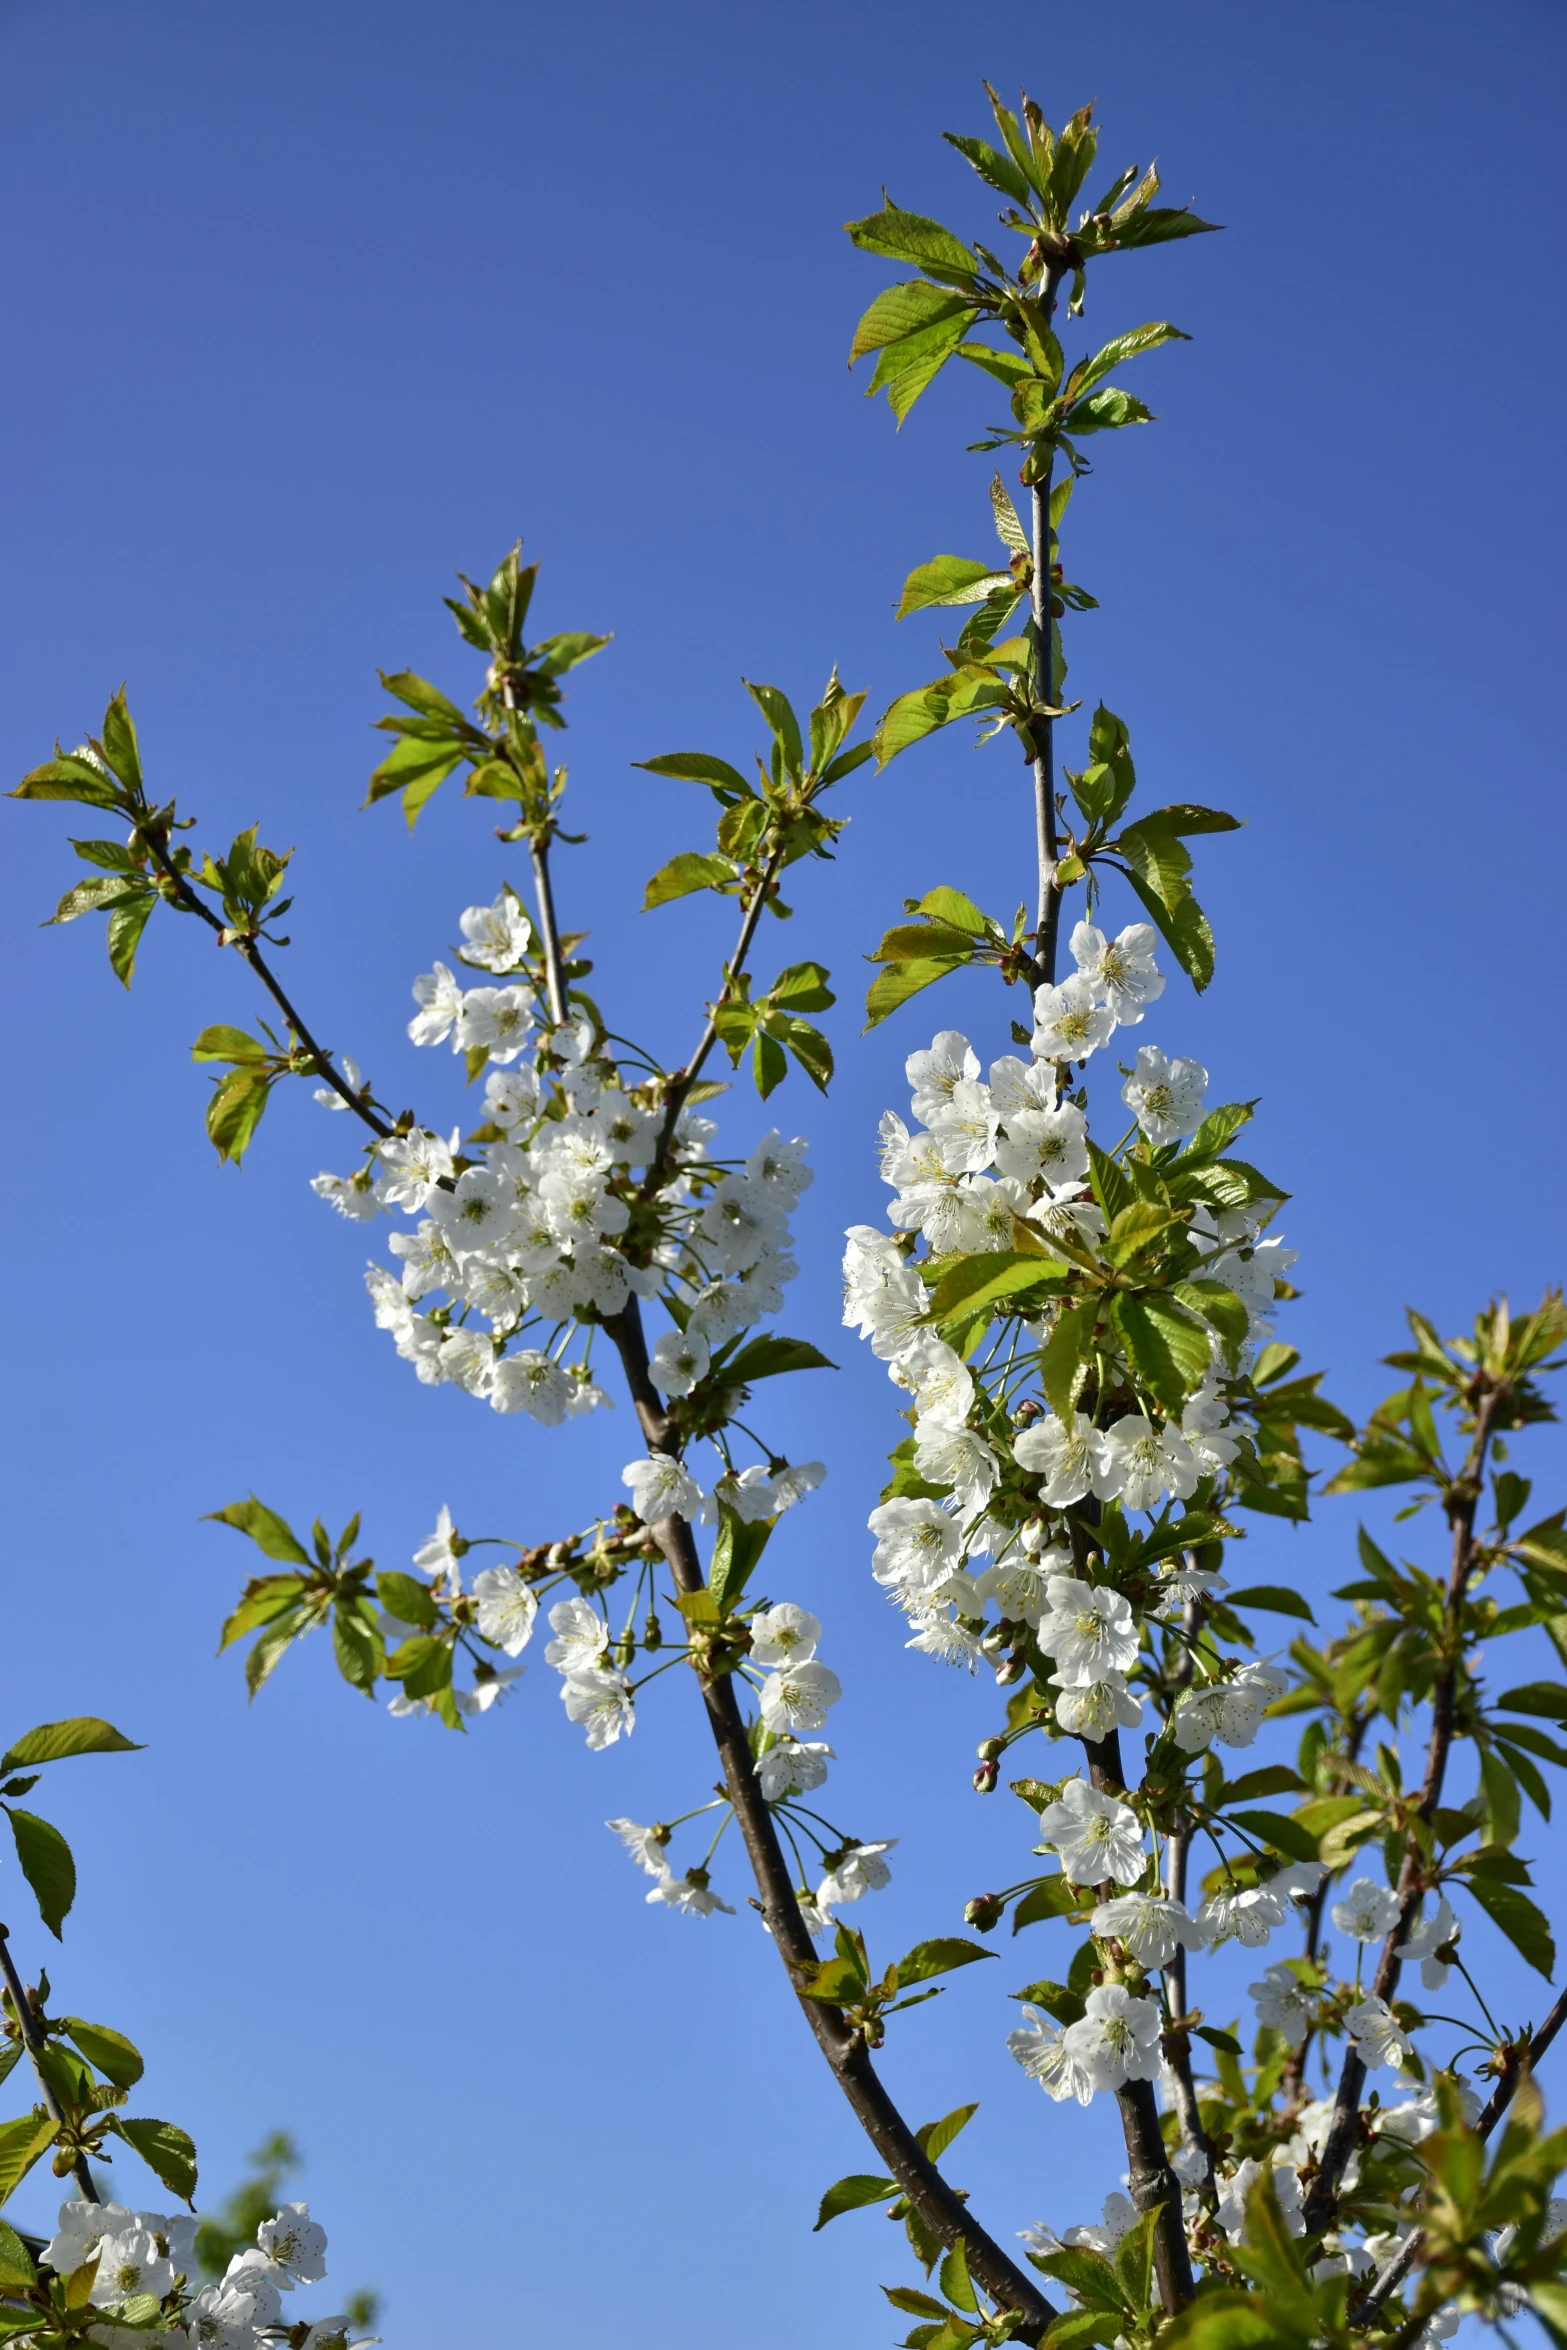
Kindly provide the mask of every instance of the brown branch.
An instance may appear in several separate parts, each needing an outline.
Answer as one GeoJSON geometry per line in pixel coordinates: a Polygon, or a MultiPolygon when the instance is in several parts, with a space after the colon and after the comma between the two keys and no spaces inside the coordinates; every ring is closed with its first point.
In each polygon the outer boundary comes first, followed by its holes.
{"type": "MultiPolygon", "coordinates": [[[[726,1674],[700,1682],[708,1723],[722,1766],[726,1793],[739,1823],[760,1895],[762,1914],[796,1991],[804,2016],[841,2090],[917,2216],[945,2247],[962,2242],[971,2276],[990,2298],[1018,2315],[1017,2339],[1032,2343],[1056,2313],[1041,2291],[977,2221],[919,2144],[875,2070],[863,2037],[847,2027],[839,2010],[799,1995],[799,1985],[820,1963],[804,1921],[770,1808],[762,1797],[733,1679],[726,1674]]],[[[648,1358],[638,1301],[634,1298],[604,1326],[616,1347],[650,1453],[675,1456],[681,1441],[648,1374],[648,1358]]],[[[700,1591],[706,1582],[691,1527],[683,1518],[670,1517],[651,1529],[681,1593],[700,1591]]]]}
{"type": "MultiPolygon", "coordinates": [[[[1533,2068],[1535,2060],[1544,2053],[1567,2021],[1567,1990],[1562,1991],[1538,2030],[1525,2035],[1514,2050],[1515,2061],[1499,2081],[1474,2125],[1481,2142],[1487,2141],[1533,2068]]],[[[1416,2230],[1385,2266],[1351,2312],[1354,2322],[1365,2323],[1400,2285],[1416,2262],[1424,2245],[1424,2231],[1416,2230]]]]}
{"type": "MultiPolygon", "coordinates": [[[[40,2032],[31,2002],[10,1954],[7,1929],[0,1925],[0,1972],[15,2009],[20,2033],[33,2064],[47,2112],[62,2128],[66,2123],[66,2116],[39,2060],[48,2046],[45,2036],[40,2032]]],[[[94,2204],[101,2202],[84,2155],[78,2153],[70,2169],[84,2199],[94,2204]]]]}
{"type": "Polygon", "coordinates": [[[564,968],[548,864],[549,838],[532,835],[529,844],[534,879],[546,983],[552,1020],[558,1028],[567,1019],[567,998],[564,968]]]}
{"type": "MultiPolygon", "coordinates": [[[[1475,1562],[1474,1523],[1491,1434],[1503,1390],[1490,1384],[1479,1401],[1469,1453],[1459,1478],[1449,1486],[1448,1517],[1452,1532],[1452,1554],[1444,1612],[1448,1653],[1433,1685],[1431,1730],[1417,1816],[1428,1822],[1440,1802],[1453,1737],[1459,1672],[1462,1659],[1462,1615],[1469,1577],[1475,1562]]],[[[1315,2234],[1327,2227],[1339,2183],[1358,2136],[1360,2103],[1367,2068],[1351,2046],[1346,2053],[1317,2173],[1304,2207],[1305,2231],[1315,2234]]],[[[1396,1889],[1400,1912],[1382,1947],[1369,1995],[1391,2001],[1402,1970],[1398,1947],[1407,1940],[1426,1886],[1423,1856],[1418,1839],[1409,1835],[1396,1889]]]]}
{"type": "MultiPolygon", "coordinates": [[[[1185,2231],[1181,2184],[1170,2166],[1161,2131],[1152,2082],[1129,2082],[1115,2092],[1127,2155],[1131,2201],[1140,2213],[1160,2207],[1154,2235],[1154,2263],[1164,2309],[1171,2313],[1193,2299],[1195,2284],[1185,2231]]],[[[1093,1786],[1124,1800],[1127,1791],[1118,1732],[1112,1729],[1103,1741],[1083,1741],[1093,1786]]]]}
{"type": "MultiPolygon", "coordinates": [[[[1030,741],[1033,768],[1038,879],[1036,961],[1041,982],[1054,984],[1062,891],[1055,872],[1060,848],[1054,793],[1053,718],[1037,715],[1031,720],[1030,741]]],[[[1036,704],[1047,709],[1055,704],[1056,686],[1052,655],[1053,574],[1049,509],[1054,452],[1049,453],[1043,478],[1032,485],[1032,560],[1031,609],[1035,636],[1034,689],[1036,704]]],[[[1047,321],[1053,316],[1062,269],[1052,264],[1041,287],[1041,304],[1047,321]]]]}

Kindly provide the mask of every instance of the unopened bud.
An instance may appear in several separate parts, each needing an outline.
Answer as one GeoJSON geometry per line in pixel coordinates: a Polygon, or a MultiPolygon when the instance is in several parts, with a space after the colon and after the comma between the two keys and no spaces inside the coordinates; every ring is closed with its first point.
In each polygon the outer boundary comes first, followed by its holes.
{"type": "Polygon", "coordinates": [[[1021,1530],[1021,1541],[1023,1549],[1031,1556],[1036,1556],[1045,1544],[1047,1529],[1043,1519],[1035,1517],[1027,1521],[1021,1530]]]}
{"type": "Polygon", "coordinates": [[[963,1912],[965,1922],[980,1931],[988,1932],[999,1922],[1004,1912],[1004,1904],[1000,1897],[992,1893],[984,1893],[970,1899],[963,1912]]]}
{"type": "Polygon", "coordinates": [[[1008,1687],[1022,1679],[1027,1669],[1026,1660],[1014,1654],[1004,1659],[997,1667],[995,1673],[995,1682],[998,1687],[1008,1687]]]}
{"type": "Polygon", "coordinates": [[[650,1612],[644,1624],[642,1639],[644,1650],[653,1651],[661,1647],[663,1638],[661,1622],[657,1614],[650,1612]]]}
{"type": "Polygon", "coordinates": [[[983,1761],[998,1761],[1005,1750],[1005,1741],[998,1737],[992,1737],[980,1742],[976,1750],[978,1758],[983,1761]]]}
{"type": "Polygon", "coordinates": [[[994,1791],[998,1780],[998,1764],[993,1760],[986,1760],[980,1764],[973,1774],[972,1783],[976,1793],[987,1794],[994,1791]]]}

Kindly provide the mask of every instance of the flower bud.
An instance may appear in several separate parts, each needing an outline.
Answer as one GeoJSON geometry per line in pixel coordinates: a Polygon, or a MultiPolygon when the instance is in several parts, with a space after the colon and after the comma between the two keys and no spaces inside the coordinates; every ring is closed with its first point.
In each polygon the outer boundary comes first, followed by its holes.
{"type": "Polygon", "coordinates": [[[1007,1657],[996,1667],[995,1678],[997,1686],[1004,1687],[1014,1684],[1023,1677],[1027,1669],[1026,1659],[1014,1654],[1007,1657]]]}
{"type": "Polygon", "coordinates": [[[998,1765],[992,1758],[979,1764],[972,1777],[972,1783],[976,1793],[987,1794],[994,1791],[998,1781],[998,1765]]]}
{"type": "Polygon", "coordinates": [[[963,1914],[965,1922],[982,1932],[988,1932],[999,1922],[1004,1912],[1004,1905],[1000,1898],[991,1892],[973,1897],[965,1906],[963,1914]]]}
{"type": "Polygon", "coordinates": [[[980,1742],[976,1750],[978,1758],[983,1761],[998,1761],[1005,1750],[1005,1740],[998,1737],[992,1737],[980,1742]]]}

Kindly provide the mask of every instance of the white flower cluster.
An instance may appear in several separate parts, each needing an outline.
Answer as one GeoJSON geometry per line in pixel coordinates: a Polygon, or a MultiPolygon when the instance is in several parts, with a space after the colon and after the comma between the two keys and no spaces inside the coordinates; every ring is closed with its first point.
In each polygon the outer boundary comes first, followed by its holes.
{"type": "MultiPolygon", "coordinates": [[[[426,1384],[453,1383],[502,1412],[523,1411],[546,1426],[610,1402],[585,1365],[564,1362],[578,1315],[615,1315],[631,1297],[671,1293],[688,1320],[653,1364],[666,1393],[683,1394],[705,1373],[710,1352],[782,1305],[782,1288],[798,1270],[790,1251],[788,1214],[811,1179],[802,1142],[769,1133],[741,1166],[727,1170],[708,1161],[713,1124],[686,1111],[677,1121],[656,1203],[660,1232],[649,1263],[631,1263],[622,1246],[662,1129],[662,1111],[630,1091],[587,1018],[536,1029],[539,1005],[524,981],[465,989],[444,963],[414,985],[418,1010],[408,1034],[423,1047],[444,1043],[490,1068],[484,1100],[490,1138],[465,1159],[459,1138],[421,1129],[381,1142],[358,1174],[317,1176],[312,1187],[342,1213],[359,1221],[398,1209],[417,1223],[391,1240],[402,1278],[374,1263],[366,1276],[377,1320],[426,1384]]],[[[459,959],[501,975],[520,967],[533,939],[526,914],[504,889],[491,906],[466,910],[459,959]]],[[[340,1096],[324,1087],[317,1098],[341,1108],[340,1096]]]]}
{"type": "MultiPolygon", "coordinates": [[[[64,2280],[92,2264],[86,2295],[91,2306],[122,2318],[122,2324],[145,2326],[154,2314],[151,2304],[163,2304],[169,2321],[155,2337],[173,2350],[257,2350],[277,2339],[285,2323],[282,2294],[325,2278],[326,2233],[303,2203],[285,2205],[257,2228],[257,2244],[234,2255],[222,2279],[190,2295],[183,2289],[194,2272],[196,2219],[74,2199],[60,2205],[56,2232],[44,2249],[43,2262],[64,2280]],[[142,2303],[142,2309],[126,2312],[127,2303],[142,2303]]],[[[300,2350],[349,2350],[379,2337],[356,2335],[348,2317],[333,2315],[307,2323],[300,2350]]]]}

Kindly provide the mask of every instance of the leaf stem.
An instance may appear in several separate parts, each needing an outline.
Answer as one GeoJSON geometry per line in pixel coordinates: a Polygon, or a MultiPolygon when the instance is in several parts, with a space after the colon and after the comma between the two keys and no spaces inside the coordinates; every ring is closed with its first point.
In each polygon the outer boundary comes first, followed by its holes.
{"type": "Polygon", "coordinates": [[[665,1176],[679,1114],[718,1037],[717,1015],[728,1001],[733,987],[740,977],[753,942],[762,907],[782,860],[782,851],[776,848],[769,856],[749,899],[744,904],[742,922],[733,954],[725,967],[724,984],[710,1012],[695,1049],[683,1067],[672,1073],[656,1148],[639,1196],[645,1201],[655,1195],[665,1176]]]}

